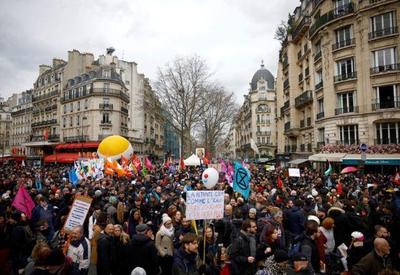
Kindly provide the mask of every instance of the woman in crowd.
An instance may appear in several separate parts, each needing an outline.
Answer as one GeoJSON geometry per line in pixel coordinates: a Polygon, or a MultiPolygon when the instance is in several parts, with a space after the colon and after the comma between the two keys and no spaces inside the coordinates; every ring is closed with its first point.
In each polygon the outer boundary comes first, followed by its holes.
{"type": "Polygon", "coordinates": [[[116,258],[116,270],[117,268],[116,274],[119,275],[128,274],[128,266],[127,261],[129,261],[129,256],[127,252],[128,243],[130,238],[128,234],[123,231],[123,227],[121,225],[117,224],[115,225],[114,226],[114,238],[115,242],[116,258]]]}
{"type": "Polygon", "coordinates": [[[157,249],[160,256],[160,260],[162,272],[162,274],[167,275],[171,274],[171,271],[173,259],[173,254],[174,248],[173,243],[174,233],[174,229],[171,218],[165,213],[162,217],[162,224],[159,230],[156,235],[155,244],[157,249]]]}

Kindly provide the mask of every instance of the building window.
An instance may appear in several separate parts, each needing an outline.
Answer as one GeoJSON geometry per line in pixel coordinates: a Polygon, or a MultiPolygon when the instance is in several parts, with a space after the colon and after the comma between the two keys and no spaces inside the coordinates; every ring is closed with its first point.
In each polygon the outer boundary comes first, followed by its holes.
{"type": "Polygon", "coordinates": [[[80,105],[81,105],[79,100],[77,103],[77,111],[80,111],[80,105]]]}
{"type": "Polygon", "coordinates": [[[318,84],[322,83],[323,80],[322,75],[322,69],[318,71],[317,71],[315,75],[315,80],[317,86],[318,84]]]}
{"type": "Polygon", "coordinates": [[[262,144],[265,144],[265,137],[262,137],[262,144]]]}
{"type": "Polygon", "coordinates": [[[371,18],[371,27],[372,33],[375,33],[374,37],[377,37],[392,33],[394,25],[394,13],[392,12],[382,14],[378,15],[371,18]]]}
{"type": "Polygon", "coordinates": [[[85,99],[84,104],[84,108],[87,109],[88,109],[89,103],[88,99],[85,99]]]}
{"type": "Polygon", "coordinates": [[[70,120],[70,127],[74,126],[73,125],[73,117],[71,115],[70,120]]]}
{"type": "Polygon", "coordinates": [[[257,142],[259,145],[260,141],[260,137],[257,137],[257,142]]]}
{"type": "Polygon", "coordinates": [[[376,98],[374,103],[373,101],[373,110],[379,109],[383,109],[399,107],[400,106],[399,87],[400,86],[394,85],[389,85],[385,86],[380,86],[376,88],[375,89],[375,96],[376,98]]]}
{"type": "Polygon", "coordinates": [[[325,142],[325,128],[319,128],[318,131],[318,142],[325,142]]]}
{"type": "Polygon", "coordinates": [[[336,72],[335,81],[340,81],[356,77],[355,72],[355,65],[354,58],[352,57],[350,58],[348,58],[340,60],[336,62],[336,72]]]}
{"type": "Polygon", "coordinates": [[[111,74],[110,70],[103,70],[102,75],[104,78],[108,78],[112,75],[111,74]]]}
{"type": "Polygon", "coordinates": [[[335,113],[336,115],[345,113],[354,112],[355,110],[355,93],[353,92],[349,92],[347,93],[342,93],[337,95],[337,108],[335,113]]]}
{"type": "Polygon", "coordinates": [[[339,126],[340,134],[340,142],[343,144],[358,144],[358,125],[342,125],[344,126],[339,126]]]}
{"type": "Polygon", "coordinates": [[[102,123],[110,123],[109,114],[110,113],[103,113],[102,116],[102,123]]]}
{"type": "Polygon", "coordinates": [[[110,83],[103,83],[103,91],[106,92],[106,93],[111,91],[110,87],[110,83]]]}
{"type": "Polygon", "coordinates": [[[70,106],[70,112],[73,112],[73,103],[71,101],[70,106]]]}
{"type": "Polygon", "coordinates": [[[76,125],[79,126],[80,126],[80,117],[78,114],[76,121],[76,125]]]}
{"type": "Polygon", "coordinates": [[[65,114],[67,111],[67,105],[64,105],[63,108],[63,113],[65,114]]]}
{"type": "Polygon", "coordinates": [[[395,48],[387,48],[385,49],[378,50],[372,52],[373,58],[373,67],[377,68],[377,72],[384,71],[388,70],[388,68],[386,67],[395,66],[396,60],[396,53],[395,48]]]}
{"type": "Polygon", "coordinates": [[[64,116],[63,121],[63,128],[67,127],[66,126],[66,118],[64,116]]]}
{"type": "Polygon", "coordinates": [[[376,126],[376,144],[399,144],[400,142],[400,123],[398,122],[388,122],[384,123],[377,123],[376,126]]]}
{"type": "Polygon", "coordinates": [[[348,46],[353,44],[352,41],[353,36],[352,33],[352,27],[350,26],[346,26],[335,31],[336,43],[334,46],[334,49],[336,49],[348,46]]]}
{"type": "Polygon", "coordinates": [[[317,119],[323,118],[324,116],[324,99],[322,98],[320,99],[318,99],[317,104],[318,108],[317,119]]]}

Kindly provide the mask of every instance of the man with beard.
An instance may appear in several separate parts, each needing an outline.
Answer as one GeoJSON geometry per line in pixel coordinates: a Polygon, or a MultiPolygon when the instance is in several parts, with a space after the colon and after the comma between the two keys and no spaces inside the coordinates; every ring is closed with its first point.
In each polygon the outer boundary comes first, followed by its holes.
{"type": "Polygon", "coordinates": [[[115,254],[115,244],[113,235],[114,229],[113,224],[107,224],[104,230],[100,235],[97,242],[97,275],[108,275],[112,274],[112,268],[115,264],[115,260],[114,256],[115,254]]]}
{"type": "Polygon", "coordinates": [[[247,275],[254,274],[256,267],[255,263],[256,249],[256,242],[255,235],[257,231],[257,226],[255,222],[249,220],[245,220],[242,225],[239,237],[234,240],[233,239],[230,255],[232,262],[232,275],[240,275],[238,274],[247,275]]]}
{"type": "Polygon", "coordinates": [[[196,261],[198,250],[198,243],[197,236],[192,233],[186,233],[182,239],[182,245],[174,254],[174,259],[172,269],[172,274],[179,275],[198,275],[199,273],[196,265],[196,261]]]}

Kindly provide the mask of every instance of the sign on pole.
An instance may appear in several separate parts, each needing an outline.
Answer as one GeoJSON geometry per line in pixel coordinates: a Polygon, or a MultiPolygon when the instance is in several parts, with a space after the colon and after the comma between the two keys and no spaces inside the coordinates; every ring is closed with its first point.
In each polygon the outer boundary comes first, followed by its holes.
{"type": "Polygon", "coordinates": [[[362,152],[366,152],[368,148],[367,144],[364,143],[359,146],[361,147],[359,147],[362,152]]]}
{"type": "Polygon", "coordinates": [[[288,169],[289,175],[289,177],[300,177],[300,169],[298,168],[290,168],[288,169]]]}
{"type": "Polygon", "coordinates": [[[224,191],[188,191],[186,198],[186,219],[191,220],[219,219],[223,219],[224,209],[224,191]]]}
{"type": "Polygon", "coordinates": [[[67,232],[71,230],[76,226],[81,226],[83,225],[89,210],[92,200],[91,198],[82,196],[77,196],[74,201],[71,209],[68,215],[68,217],[64,225],[64,230],[67,232]]]}

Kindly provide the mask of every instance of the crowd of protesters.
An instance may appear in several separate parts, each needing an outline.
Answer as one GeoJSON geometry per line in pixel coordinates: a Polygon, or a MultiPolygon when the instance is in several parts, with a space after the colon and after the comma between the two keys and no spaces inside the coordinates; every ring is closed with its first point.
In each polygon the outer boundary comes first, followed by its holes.
{"type": "Polygon", "coordinates": [[[266,171],[264,167],[251,165],[251,192],[247,201],[240,193],[236,193],[222,174],[216,189],[225,191],[224,218],[207,223],[190,221],[185,218],[185,200],[187,191],[204,189],[201,179],[202,169],[198,166],[173,173],[161,164],[144,176],[137,176],[132,178],[108,176],[100,180],[84,179],[74,186],[68,179],[69,167],[57,165],[38,168],[9,164],[0,167],[0,274],[97,274],[101,275],[138,274],[188,274],[238,275],[261,274],[400,274],[395,270],[400,270],[400,192],[396,187],[393,175],[352,173],[345,175],[331,174],[329,180],[320,173],[308,168],[302,169],[301,178],[288,177],[286,170],[278,168],[274,171],[266,171]],[[92,197],[91,208],[83,226],[76,226],[71,232],[65,233],[63,227],[76,194],[92,197]],[[36,204],[30,217],[10,206],[20,186],[25,187],[36,204]]]}

